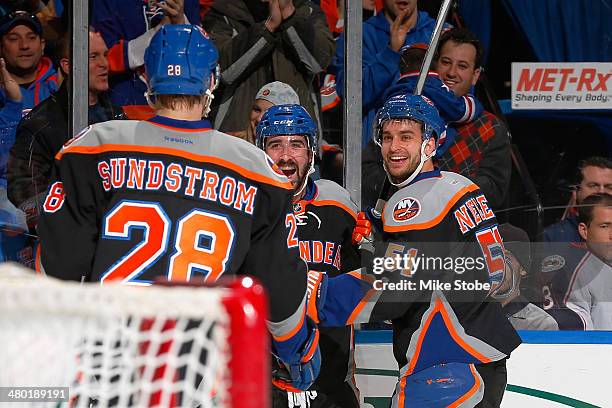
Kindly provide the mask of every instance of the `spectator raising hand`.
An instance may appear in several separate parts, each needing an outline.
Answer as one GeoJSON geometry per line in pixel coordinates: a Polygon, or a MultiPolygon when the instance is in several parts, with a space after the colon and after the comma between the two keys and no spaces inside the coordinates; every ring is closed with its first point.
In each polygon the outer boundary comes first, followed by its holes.
{"type": "Polygon", "coordinates": [[[276,32],[282,22],[286,20],[292,16],[295,12],[295,7],[293,4],[293,0],[271,0],[268,2],[269,6],[269,16],[265,24],[266,28],[272,33],[276,32]]]}
{"type": "Polygon", "coordinates": [[[16,261],[26,264],[31,261],[31,257],[24,256],[22,251],[25,247],[27,239],[25,235],[18,233],[26,230],[25,217],[7,198],[6,185],[6,169],[9,150],[14,141],[15,129],[21,118],[21,113],[23,105],[21,89],[7,68],[4,58],[0,58],[0,262],[9,261],[16,261]]]}
{"type": "Polygon", "coordinates": [[[293,0],[278,0],[283,20],[285,20],[292,16],[295,11],[295,7],[293,3],[293,0]]]}
{"type": "MultiPolygon", "coordinates": [[[[405,46],[417,43],[428,43],[436,22],[424,11],[419,12],[417,0],[385,0],[383,13],[379,13],[365,21],[363,25],[362,94],[363,123],[362,128],[362,140],[364,147],[370,141],[375,115],[384,102],[383,98],[388,89],[396,81],[399,76],[400,49],[405,46]]],[[[336,89],[340,97],[343,97],[344,84],[346,80],[344,62],[344,51],[345,33],[339,36],[336,46],[334,61],[336,69],[336,89]]]]}
{"type": "Polygon", "coordinates": [[[14,220],[23,218],[23,214],[17,211],[6,199],[6,190],[7,184],[6,175],[9,152],[15,141],[16,127],[25,113],[35,107],[57,89],[58,85],[56,72],[50,59],[44,56],[45,41],[43,37],[42,25],[36,16],[26,11],[18,10],[7,14],[0,19],[0,49],[2,53],[3,61],[0,70],[0,129],[0,210],[7,212],[13,221],[0,221],[0,223],[22,226],[20,221],[14,220]]]}
{"type": "Polygon", "coordinates": [[[268,18],[265,23],[266,29],[272,33],[276,32],[283,20],[283,15],[280,7],[279,0],[269,0],[269,14],[268,18]]]}
{"type": "MultiPolygon", "coordinates": [[[[67,81],[64,81],[58,90],[26,115],[17,127],[15,142],[10,152],[7,173],[8,188],[7,193],[11,202],[26,214],[28,227],[32,233],[36,235],[36,227],[51,176],[55,156],[62,148],[64,144],[74,136],[69,129],[69,113],[66,108],[69,104],[70,94],[67,81]]],[[[121,109],[111,105],[108,93],[108,66],[107,49],[103,40],[99,33],[89,31],[88,86],[88,124],[125,118],[121,109]]],[[[62,68],[68,76],[70,69],[70,57],[69,36],[65,35],[59,43],[55,57],[62,62],[62,68]]]]}
{"type": "Polygon", "coordinates": [[[2,90],[5,94],[7,99],[16,102],[21,102],[22,98],[21,90],[19,86],[15,80],[8,71],[6,67],[6,64],[3,58],[0,58],[0,86],[2,90]]]}
{"type": "Polygon", "coordinates": [[[410,14],[410,9],[407,8],[402,11],[396,16],[391,25],[390,32],[390,46],[394,51],[399,52],[404,45],[408,31],[414,26],[415,20],[412,16],[417,14],[410,14]]]}
{"type": "Polygon", "coordinates": [[[215,95],[213,110],[214,128],[223,132],[239,132],[244,130],[245,119],[250,115],[253,101],[260,88],[271,82],[280,81],[294,88],[301,103],[315,121],[319,129],[320,106],[313,83],[315,76],[321,73],[331,61],[334,49],[334,42],[325,17],[319,6],[309,0],[225,0],[214,2],[202,22],[218,49],[221,72],[220,86],[215,95]]]}
{"type": "Polygon", "coordinates": [[[159,7],[163,9],[165,13],[165,18],[162,22],[162,24],[166,22],[166,18],[170,24],[185,24],[184,4],[184,0],[166,0],[158,3],[159,7]]]}
{"type": "Polygon", "coordinates": [[[147,89],[143,75],[144,53],[151,39],[161,26],[168,24],[198,24],[200,7],[199,0],[157,0],[153,1],[133,0],[91,0],[91,24],[102,36],[109,51],[110,97],[113,105],[122,106],[130,119],[143,119],[151,117],[154,113],[147,103],[144,94],[147,89]]]}

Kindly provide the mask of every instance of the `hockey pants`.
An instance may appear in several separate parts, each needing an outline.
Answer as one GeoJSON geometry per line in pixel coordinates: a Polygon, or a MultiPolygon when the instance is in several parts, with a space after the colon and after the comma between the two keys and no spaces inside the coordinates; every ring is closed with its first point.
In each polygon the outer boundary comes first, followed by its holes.
{"type": "Polygon", "coordinates": [[[473,364],[453,363],[437,365],[401,378],[396,386],[391,405],[392,408],[428,408],[459,407],[463,408],[474,407],[482,400],[484,392],[484,385],[482,379],[473,364]]]}

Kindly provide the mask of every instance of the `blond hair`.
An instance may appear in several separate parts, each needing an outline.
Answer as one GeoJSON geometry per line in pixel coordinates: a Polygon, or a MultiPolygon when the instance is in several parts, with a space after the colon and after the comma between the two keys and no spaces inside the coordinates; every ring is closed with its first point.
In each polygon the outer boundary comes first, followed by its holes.
{"type": "Polygon", "coordinates": [[[198,105],[204,105],[207,95],[187,95],[165,94],[155,95],[154,101],[152,101],[151,105],[155,110],[162,109],[176,110],[183,109],[192,109],[198,105]]]}

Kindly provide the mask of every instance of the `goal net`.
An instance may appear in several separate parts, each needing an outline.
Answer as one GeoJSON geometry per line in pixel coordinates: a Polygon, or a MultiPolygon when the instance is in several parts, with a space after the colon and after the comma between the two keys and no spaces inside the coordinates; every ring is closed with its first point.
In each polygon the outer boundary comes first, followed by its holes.
{"type": "MultiPolygon", "coordinates": [[[[60,406],[89,407],[128,407],[267,407],[269,396],[269,336],[266,326],[267,303],[261,286],[246,277],[218,287],[167,287],[163,286],[135,287],[114,285],[82,284],[37,276],[17,266],[4,264],[0,269],[0,387],[68,387],[67,401],[60,406]]],[[[38,393],[39,400],[30,400],[30,406],[50,406],[38,393]]]]}

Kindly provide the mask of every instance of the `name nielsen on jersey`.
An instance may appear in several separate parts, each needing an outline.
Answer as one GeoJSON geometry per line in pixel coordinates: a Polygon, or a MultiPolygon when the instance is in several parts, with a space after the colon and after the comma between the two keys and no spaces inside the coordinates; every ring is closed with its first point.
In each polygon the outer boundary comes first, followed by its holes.
{"type": "Polygon", "coordinates": [[[174,162],[168,164],[161,161],[121,157],[98,161],[97,166],[98,172],[102,180],[102,186],[107,193],[111,189],[125,189],[153,191],[163,189],[169,192],[175,193],[179,192],[186,196],[194,197],[197,192],[200,199],[218,202],[224,205],[246,213],[252,216],[254,209],[254,205],[258,188],[227,175],[221,179],[217,172],[174,162]]]}

